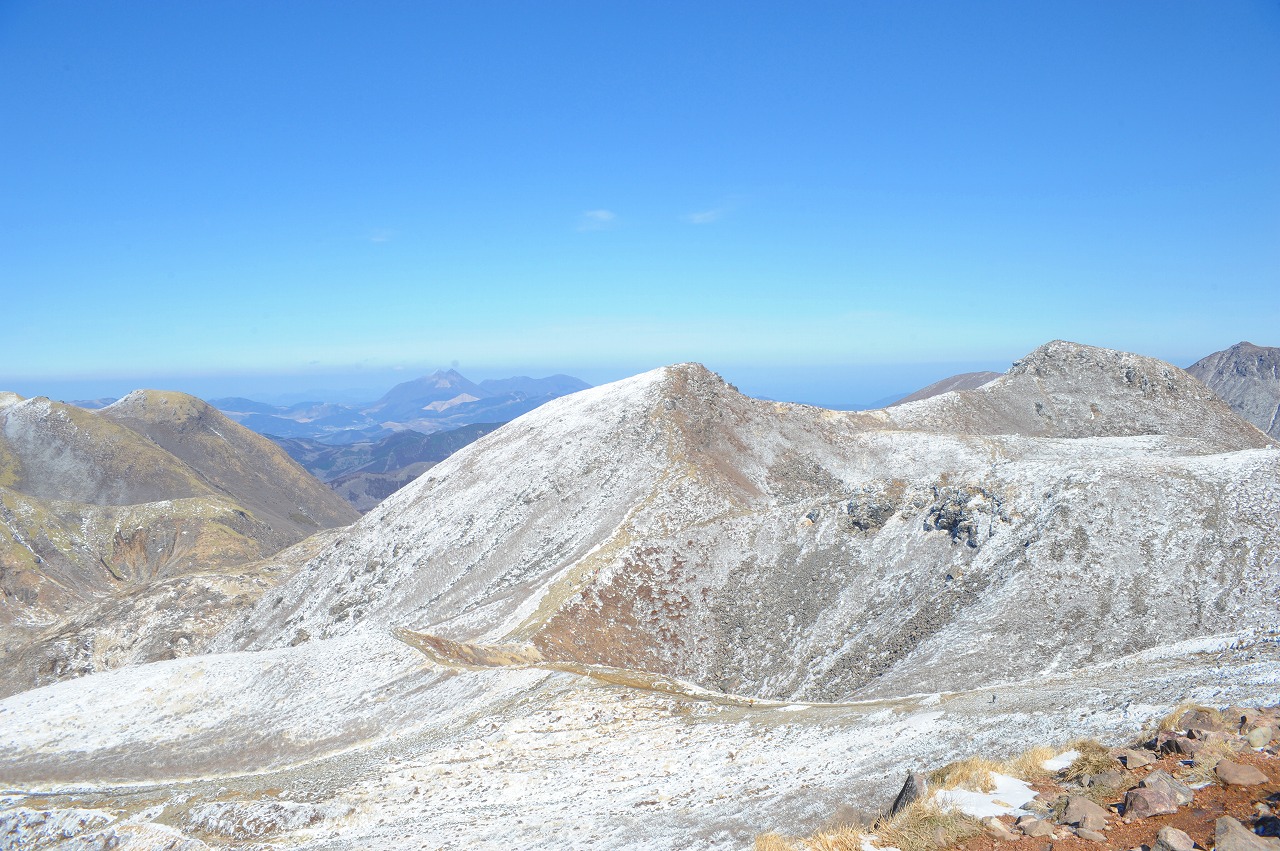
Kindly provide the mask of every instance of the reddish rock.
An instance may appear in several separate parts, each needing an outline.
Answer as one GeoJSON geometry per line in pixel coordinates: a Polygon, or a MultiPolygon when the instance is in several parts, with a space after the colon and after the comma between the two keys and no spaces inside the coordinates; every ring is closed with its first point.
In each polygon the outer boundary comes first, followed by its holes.
{"type": "Polygon", "coordinates": [[[1157,769],[1146,776],[1139,785],[1144,788],[1161,789],[1169,793],[1178,806],[1190,804],[1194,799],[1194,790],[1176,779],[1166,771],[1162,769],[1157,769]]]}
{"type": "Polygon", "coordinates": [[[1234,786],[1250,786],[1265,783],[1269,780],[1266,775],[1254,766],[1238,764],[1224,759],[1218,762],[1214,769],[1215,774],[1225,785],[1234,786]]]}
{"type": "Polygon", "coordinates": [[[1155,845],[1151,847],[1153,851],[1193,851],[1194,843],[1190,836],[1183,831],[1171,826],[1165,826],[1157,833],[1155,845]]]}
{"type": "Polygon", "coordinates": [[[1219,716],[1215,713],[1200,709],[1190,709],[1183,713],[1179,718],[1176,724],[1178,729],[1187,730],[1221,731],[1223,727],[1219,716]]]}
{"type": "Polygon", "coordinates": [[[1128,818],[1145,818],[1156,815],[1173,813],[1177,811],[1178,805],[1173,793],[1163,788],[1144,788],[1131,789],[1126,795],[1124,802],[1124,815],[1128,818]]]}
{"type": "Polygon", "coordinates": [[[1220,817],[1215,824],[1214,846],[1215,851],[1280,851],[1280,840],[1266,838],[1255,835],[1237,820],[1230,817],[1220,817]]]}

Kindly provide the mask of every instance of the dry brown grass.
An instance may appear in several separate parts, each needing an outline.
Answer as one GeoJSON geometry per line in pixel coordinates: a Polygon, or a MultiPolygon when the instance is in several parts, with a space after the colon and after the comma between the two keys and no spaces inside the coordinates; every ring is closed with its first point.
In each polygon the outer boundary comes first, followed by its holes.
{"type": "Polygon", "coordinates": [[[863,835],[863,829],[859,826],[844,826],[831,831],[822,831],[809,838],[805,842],[805,851],[860,851],[863,835]]]}
{"type": "Polygon", "coordinates": [[[982,757],[975,756],[951,763],[929,773],[928,780],[931,788],[944,789],[961,788],[989,793],[995,790],[995,782],[992,773],[1001,771],[1003,767],[999,762],[982,757]]]}
{"type": "Polygon", "coordinates": [[[1209,715],[1223,729],[1230,729],[1221,711],[1212,707],[1191,703],[1181,703],[1173,711],[1158,722],[1157,727],[1158,731],[1171,731],[1180,729],[1176,724],[1187,711],[1201,711],[1209,715]]]}
{"type": "Polygon", "coordinates": [[[1044,745],[1039,745],[1031,748],[1005,762],[1000,769],[1001,773],[1007,774],[1027,782],[1051,778],[1056,773],[1043,767],[1043,763],[1057,755],[1061,751],[1044,745]]]}
{"type": "Polygon", "coordinates": [[[1194,785],[1202,783],[1220,783],[1214,769],[1221,759],[1230,759],[1238,753],[1239,743],[1217,739],[1209,739],[1194,757],[1192,764],[1185,772],[1179,772],[1179,778],[1182,782],[1194,785]]]}
{"type": "Polygon", "coordinates": [[[914,802],[901,810],[894,816],[876,823],[874,830],[879,847],[892,846],[905,851],[935,851],[940,847],[950,847],[982,831],[980,821],[957,810],[943,810],[930,800],[914,802]]]}
{"type": "Polygon", "coordinates": [[[795,847],[790,840],[775,832],[769,832],[756,837],[754,841],[754,851],[795,851],[795,847]]]}
{"type": "Polygon", "coordinates": [[[1078,780],[1087,775],[1094,775],[1122,768],[1119,761],[1112,756],[1108,748],[1095,740],[1081,738],[1070,743],[1067,749],[1079,751],[1079,755],[1063,772],[1063,777],[1069,780],[1078,780]]]}

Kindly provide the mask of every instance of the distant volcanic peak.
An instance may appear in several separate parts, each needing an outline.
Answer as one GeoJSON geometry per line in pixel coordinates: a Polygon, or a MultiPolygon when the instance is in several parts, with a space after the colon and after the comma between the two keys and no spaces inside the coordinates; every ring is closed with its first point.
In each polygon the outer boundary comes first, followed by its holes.
{"type": "Polygon", "coordinates": [[[0,408],[4,408],[22,401],[24,401],[24,398],[18,394],[10,391],[0,391],[0,408]]]}
{"type": "Polygon", "coordinates": [[[469,383],[471,382],[454,369],[447,370],[435,370],[421,380],[428,382],[432,382],[439,387],[446,387],[465,382],[469,383]]]}

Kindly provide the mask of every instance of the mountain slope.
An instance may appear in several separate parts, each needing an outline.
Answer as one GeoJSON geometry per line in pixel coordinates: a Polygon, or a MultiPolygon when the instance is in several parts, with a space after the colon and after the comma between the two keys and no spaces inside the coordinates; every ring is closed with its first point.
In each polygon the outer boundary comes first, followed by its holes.
{"type": "Polygon", "coordinates": [[[744,847],[764,826],[808,834],[842,803],[874,808],[898,788],[902,769],[973,755],[1007,757],[1027,742],[1137,729],[1181,700],[1248,705],[1276,702],[1280,625],[1273,598],[1280,575],[1280,451],[1183,373],[1156,360],[1053,342],[990,385],[881,411],[850,413],[750,400],[698,365],[673,366],[554,401],[457,452],[303,559],[293,580],[271,589],[213,641],[211,653],[93,674],[0,700],[0,769],[11,795],[0,807],[20,844],[51,822],[81,832],[65,846],[91,848],[117,834],[228,847],[248,840],[324,849],[474,847],[723,849],[744,847]]]}
{"type": "Polygon", "coordinates": [[[1202,382],[1222,398],[1241,416],[1274,438],[1280,439],[1280,348],[1256,346],[1247,342],[1241,342],[1223,351],[1207,356],[1188,368],[1187,372],[1202,382]]]}
{"type": "MultiPolygon", "coordinates": [[[[263,558],[317,531],[350,522],[357,513],[268,441],[233,423],[199,400],[180,394],[138,390],[107,408],[92,412],[40,398],[25,401],[8,394],[0,408],[0,531],[0,649],[11,650],[103,599],[128,593],[160,580],[263,558]]],[[[0,692],[11,690],[10,667],[0,679],[0,692]]]]}
{"type": "Polygon", "coordinates": [[[135,391],[100,412],[102,417],[118,423],[149,439],[189,468],[214,492],[232,497],[272,529],[272,536],[264,544],[279,549],[319,530],[349,523],[354,517],[350,507],[299,466],[268,439],[239,426],[205,402],[185,394],[157,391],[135,391]]]}
{"type": "Polygon", "coordinates": [[[957,374],[941,380],[895,400],[886,407],[891,407],[895,405],[918,401],[948,392],[975,389],[1001,377],[1001,373],[983,371],[957,374]]]}
{"type": "MultiPolygon", "coordinates": [[[[281,646],[305,635],[337,637],[373,623],[399,625],[455,643],[519,645],[543,660],[601,664],[687,679],[707,688],[758,697],[842,700],[894,683],[944,689],[984,677],[983,633],[1052,646],[1059,664],[1070,665],[1223,629],[1246,612],[1269,624],[1277,619],[1261,591],[1277,578],[1274,486],[1280,462],[1269,441],[1183,372],[1153,359],[1055,341],[1039,349],[989,386],[875,412],[845,413],[749,400],[696,364],[669,368],[552,402],[440,464],[365,517],[344,542],[311,562],[235,632],[245,647],[281,646]],[[1107,600],[1102,613],[1088,616],[1042,586],[1068,582],[1080,600],[1107,600]],[[1168,607],[1151,608],[1142,591],[1153,582],[1175,588],[1168,607]],[[1173,499],[1185,516],[1172,524],[1164,508],[1173,499]],[[1223,552],[1219,540],[1239,540],[1240,551],[1223,552]]],[[[1047,663],[1036,654],[1011,661],[1012,674],[1031,675],[1047,663]]]]}

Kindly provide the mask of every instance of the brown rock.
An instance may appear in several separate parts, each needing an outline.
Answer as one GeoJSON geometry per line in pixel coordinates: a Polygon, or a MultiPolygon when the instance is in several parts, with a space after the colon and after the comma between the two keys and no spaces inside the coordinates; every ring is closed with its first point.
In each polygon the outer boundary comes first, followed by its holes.
{"type": "Polygon", "coordinates": [[[1139,785],[1144,788],[1162,789],[1168,792],[1179,806],[1191,803],[1194,799],[1194,790],[1177,780],[1165,770],[1157,769],[1146,776],[1139,785]]]}
{"type": "Polygon", "coordinates": [[[1221,731],[1223,727],[1219,716],[1215,713],[1200,709],[1190,709],[1183,713],[1175,724],[1178,729],[1187,730],[1193,729],[1213,731],[1221,731]]]}
{"type": "Polygon", "coordinates": [[[1125,768],[1131,770],[1153,764],[1156,761],[1150,755],[1141,751],[1129,749],[1122,749],[1117,754],[1118,759],[1121,761],[1125,768]]]}
{"type": "Polygon", "coordinates": [[[1225,785],[1234,786],[1250,786],[1265,783],[1269,780],[1266,775],[1254,766],[1238,764],[1222,758],[1215,767],[1214,771],[1217,776],[1225,785]]]}
{"type": "Polygon", "coordinates": [[[1193,851],[1194,843],[1190,836],[1183,831],[1171,826],[1166,826],[1161,828],[1156,837],[1156,842],[1152,847],[1152,851],[1193,851]]]}
{"type": "Polygon", "coordinates": [[[1261,837],[1254,834],[1234,818],[1224,816],[1216,820],[1215,829],[1215,851],[1280,851],[1280,840],[1261,837]]]}
{"type": "Polygon", "coordinates": [[[1266,746],[1274,736],[1274,731],[1271,727],[1261,726],[1248,731],[1247,738],[1250,747],[1257,748],[1261,748],[1266,746]]]}
{"type": "Polygon", "coordinates": [[[1126,795],[1124,802],[1124,810],[1126,817],[1137,818],[1145,818],[1156,815],[1173,813],[1177,811],[1178,804],[1173,794],[1165,788],[1137,788],[1129,791],[1126,795]]]}
{"type": "Polygon", "coordinates": [[[1084,828],[1077,828],[1076,835],[1083,839],[1094,842],[1107,842],[1107,837],[1102,833],[1097,831],[1084,828]]]}
{"type": "Polygon", "coordinates": [[[1085,787],[1090,787],[1098,786],[1102,787],[1119,786],[1124,780],[1124,774],[1120,771],[1105,771],[1098,774],[1090,775],[1086,775],[1082,783],[1085,787]]]}
{"type": "Polygon", "coordinates": [[[993,838],[1004,841],[1019,841],[1021,836],[1010,831],[1006,825],[998,819],[992,816],[982,820],[982,825],[987,834],[993,838]]]}
{"type": "Polygon", "coordinates": [[[1157,738],[1156,743],[1156,750],[1163,754],[1176,754],[1186,756],[1193,756],[1203,747],[1203,743],[1189,738],[1181,734],[1170,732],[1161,732],[1157,738]]]}
{"type": "Polygon", "coordinates": [[[1097,830],[1106,828],[1107,811],[1099,805],[1084,796],[1070,796],[1061,819],[1062,823],[1092,830],[1097,830]]]}
{"type": "Polygon", "coordinates": [[[1026,824],[1020,826],[1020,828],[1025,835],[1030,837],[1037,838],[1052,837],[1054,833],[1054,826],[1046,820],[1033,819],[1026,824]]]}

